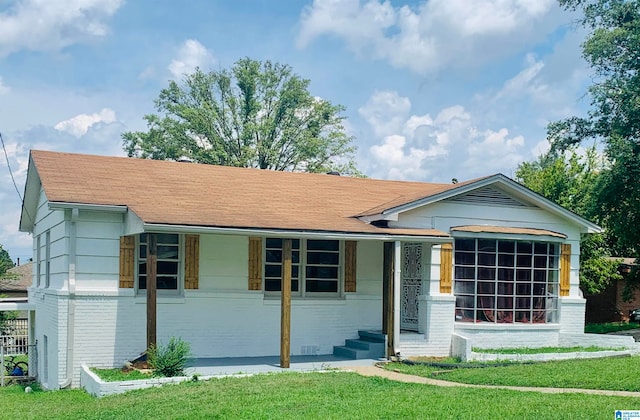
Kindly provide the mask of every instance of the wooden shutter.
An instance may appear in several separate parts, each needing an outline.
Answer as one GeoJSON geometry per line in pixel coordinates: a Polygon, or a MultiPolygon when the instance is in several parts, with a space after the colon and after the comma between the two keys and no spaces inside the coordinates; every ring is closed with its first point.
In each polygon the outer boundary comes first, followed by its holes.
{"type": "Polygon", "coordinates": [[[185,235],[185,289],[199,289],[199,235],[185,235]]]}
{"type": "Polygon", "coordinates": [[[561,244],[560,270],[560,296],[569,296],[570,292],[570,279],[571,257],[571,244],[561,244]]]}
{"type": "Polygon", "coordinates": [[[440,293],[451,293],[452,289],[452,270],[453,266],[452,255],[452,244],[442,244],[440,254],[440,293]]]}
{"type": "Polygon", "coordinates": [[[344,292],[356,292],[356,280],[357,246],[357,241],[345,241],[345,281],[344,292]]]}
{"type": "Polygon", "coordinates": [[[119,288],[134,288],[135,258],[135,236],[121,236],[120,239],[119,272],[119,288]]]}
{"type": "Polygon", "coordinates": [[[262,238],[258,237],[250,237],[249,240],[248,277],[248,290],[262,290],[262,238]]]}

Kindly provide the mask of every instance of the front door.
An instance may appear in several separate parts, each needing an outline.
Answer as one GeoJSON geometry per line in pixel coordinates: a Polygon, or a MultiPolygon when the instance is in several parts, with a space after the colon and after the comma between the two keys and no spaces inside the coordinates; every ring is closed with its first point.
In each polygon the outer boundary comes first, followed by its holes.
{"type": "Polygon", "coordinates": [[[418,331],[418,322],[419,318],[418,303],[418,297],[421,293],[422,277],[422,243],[403,243],[403,254],[401,284],[401,294],[400,327],[405,330],[418,331]]]}

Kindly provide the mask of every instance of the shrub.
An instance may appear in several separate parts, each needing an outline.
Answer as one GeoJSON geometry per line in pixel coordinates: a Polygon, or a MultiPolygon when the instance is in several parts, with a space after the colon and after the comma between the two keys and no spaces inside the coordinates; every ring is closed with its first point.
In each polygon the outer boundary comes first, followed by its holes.
{"type": "Polygon", "coordinates": [[[150,347],[148,353],[148,359],[149,365],[159,373],[167,377],[180,376],[184,375],[184,371],[186,366],[187,360],[190,354],[190,344],[179,338],[172,337],[166,346],[160,345],[150,347]]]}

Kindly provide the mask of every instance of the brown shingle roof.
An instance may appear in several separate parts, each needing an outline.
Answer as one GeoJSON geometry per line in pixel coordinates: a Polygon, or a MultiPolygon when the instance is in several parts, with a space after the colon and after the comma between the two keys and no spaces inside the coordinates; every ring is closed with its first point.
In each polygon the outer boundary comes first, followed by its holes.
{"type": "Polygon", "coordinates": [[[0,292],[12,292],[25,291],[32,285],[32,275],[33,263],[29,261],[28,263],[10,268],[4,277],[0,277],[0,292]]]}
{"type": "MultiPolygon", "coordinates": [[[[454,188],[464,184],[439,184],[354,178],[319,174],[297,173],[185,163],[40,151],[32,151],[32,158],[49,201],[89,204],[126,206],[146,223],[241,228],[280,229],[364,233],[397,233],[401,232],[369,225],[353,217],[403,204],[454,188]]],[[[427,229],[416,230],[402,229],[402,234],[449,236],[443,232],[427,229]]]]}

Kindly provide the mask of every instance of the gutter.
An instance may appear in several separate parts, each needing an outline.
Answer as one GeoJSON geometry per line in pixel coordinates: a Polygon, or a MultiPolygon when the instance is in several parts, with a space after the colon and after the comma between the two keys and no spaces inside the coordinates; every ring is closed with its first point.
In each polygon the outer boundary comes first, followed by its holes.
{"type": "Polygon", "coordinates": [[[68,387],[72,384],[73,374],[74,350],[75,325],[76,293],[76,262],[77,258],[76,249],[76,232],[77,228],[76,224],[79,214],[79,209],[75,207],[71,209],[71,218],[69,232],[69,249],[68,286],[67,336],[67,345],[66,378],[59,383],[59,388],[63,389],[68,387]]]}
{"type": "Polygon", "coordinates": [[[419,235],[363,233],[331,232],[315,232],[300,230],[272,229],[242,228],[229,228],[165,224],[143,223],[143,232],[127,232],[127,234],[134,234],[146,232],[151,233],[211,233],[235,235],[290,237],[293,235],[303,238],[342,239],[359,240],[369,240],[392,241],[401,240],[418,241],[427,239],[437,243],[453,243],[453,238],[449,235],[445,236],[429,235],[419,235]]]}

